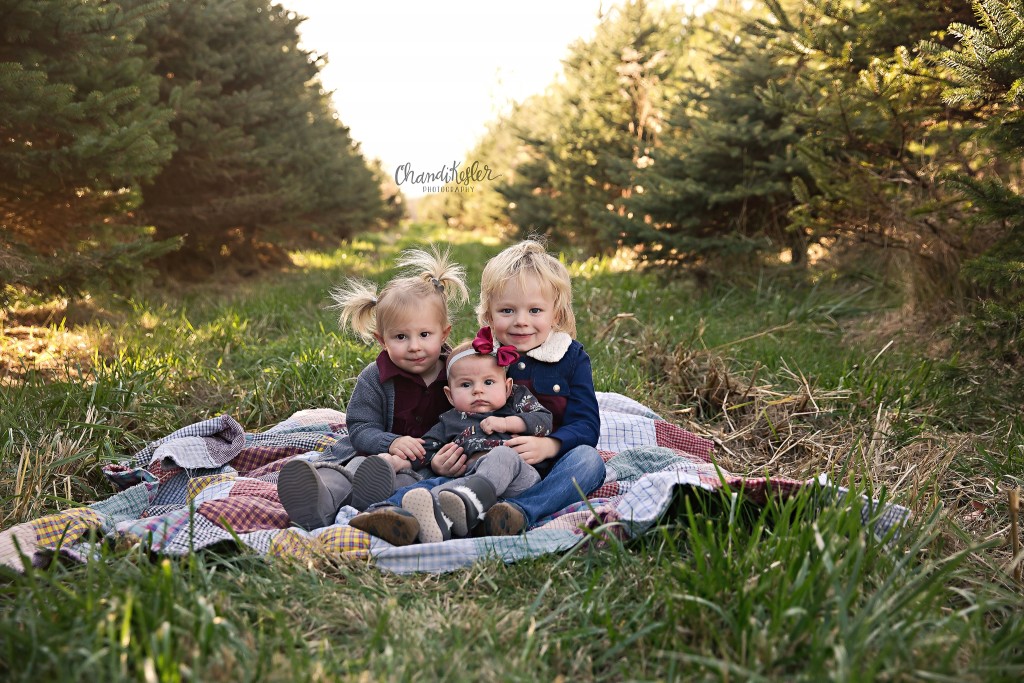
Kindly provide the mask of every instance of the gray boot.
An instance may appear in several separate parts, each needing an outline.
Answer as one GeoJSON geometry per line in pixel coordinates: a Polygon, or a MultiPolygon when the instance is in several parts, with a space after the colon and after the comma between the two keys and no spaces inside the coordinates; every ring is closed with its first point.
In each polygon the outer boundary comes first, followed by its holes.
{"type": "Polygon", "coordinates": [[[278,485],[278,495],[292,522],[308,530],[328,526],[334,523],[339,508],[349,502],[353,491],[352,475],[342,467],[327,463],[314,463],[301,459],[293,459],[286,463],[279,474],[278,485]]]}
{"type": "Polygon", "coordinates": [[[356,465],[352,479],[353,491],[351,505],[361,511],[365,510],[371,505],[387,499],[395,489],[396,476],[389,462],[378,455],[373,455],[365,458],[356,465]]]}
{"type": "Polygon", "coordinates": [[[490,481],[480,476],[473,475],[444,484],[436,491],[439,504],[443,512],[452,522],[452,534],[457,537],[464,537],[479,524],[487,512],[497,501],[495,489],[490,481]]]}

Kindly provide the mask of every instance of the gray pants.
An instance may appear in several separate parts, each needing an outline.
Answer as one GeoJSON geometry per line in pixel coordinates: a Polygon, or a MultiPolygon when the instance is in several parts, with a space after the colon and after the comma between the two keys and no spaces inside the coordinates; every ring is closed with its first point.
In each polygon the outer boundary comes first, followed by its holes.
{"type": "MultiPolygon", "coordinates": [[[[473,462],[461,477],[467,477],[473,475],[482,477],[491,483],[494,487],[496,495],[500,498],[513,498],[519,495],[540,481],[541,477],[534,467],[524,462],[516,451],[506,446],[498,446],[473,462]]],[[[461,478],[456,478],[433,489],[435,493],[442,490],[452,490],[461,484],[461,478]]]]}

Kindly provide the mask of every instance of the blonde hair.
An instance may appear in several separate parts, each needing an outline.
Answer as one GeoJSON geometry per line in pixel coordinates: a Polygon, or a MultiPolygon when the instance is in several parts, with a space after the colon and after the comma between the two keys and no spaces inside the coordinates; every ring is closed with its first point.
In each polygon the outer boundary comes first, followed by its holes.
{"type": "Polygon", "coordinates": [[[489,310],[494,299],[511,280],[524,289],[529,278],[535,278],[541,285],[549,290],[553,298],[553,330],[567,332],[571,337],[576,338],[576,322],[572,307],[571,279],[567,269],[558,259],[547,253],[543,244],[536,239],[527,239],[504,250],[488,261],[484,268],[481,280],[480,302],[476,312],[481,325],[491,325],[489,310]]]}
{"type": "Polygon", "coordinates": [[[339,323],[342,328],[350,326],[355,333],[369,342],[395,325],[411,309],[433,301],[444,329],[450,325],[449,305],[468,303],[469,292],[465,282],[465,268],[452,261],[448,250],[441,251],[432,245],[429,252],[416,249],[403,251],[397,262],[398,267],[408,269],[405,273],[392,279],[378,293],[374,284],[364,280],[352,279],[344,285],[331,290],[330,295],[334,302],[332,308],[340,310],[339,323]]]}

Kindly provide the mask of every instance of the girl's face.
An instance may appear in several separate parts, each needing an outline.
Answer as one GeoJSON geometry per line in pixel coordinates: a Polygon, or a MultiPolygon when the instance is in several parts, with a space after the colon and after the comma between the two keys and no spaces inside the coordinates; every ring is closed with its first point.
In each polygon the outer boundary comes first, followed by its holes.
{"type": "Polygon", "coordinates": [[[512,390],[512,380],[506,377],[504,370],[497,365],[493,357],[486,354],[461,358],[451,366],[445,393],[455,409],[466,413],[483,413],[496,411],[504,406],[512,390]]]}
{"type": "Polygon", "coordinates": [[[552,292],[535,277],[525,278],[523,285],[513,279],[507,282],[490,302],[488,313],[490,325],[495,336],[501,343],[513,345],[521,354],[538,347],[548,339],[554,323],[554,297],[552,292]]]}
{"type": "Polygon", "coordinates": [[[384,347],[392,361],[402,370],[419,376],[428,384],[434,380],[439,373],[441,348],[449,336],[451,326],[443,327],[435,307],[427,305],[422,307],[412,308],[396,319],[389,329],[376,335],[378,340],[384,347]]]}

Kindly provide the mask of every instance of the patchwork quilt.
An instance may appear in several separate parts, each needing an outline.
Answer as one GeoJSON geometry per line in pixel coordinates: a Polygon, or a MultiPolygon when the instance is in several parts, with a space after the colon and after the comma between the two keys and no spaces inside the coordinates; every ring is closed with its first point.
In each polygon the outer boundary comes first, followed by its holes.
{"type": "MultiPolygon", "coordinates": [[[[237,421],[226,415],[187,426],[150,444],[125,463],[105,466],[104,473],[120,492],[103,501],[36,519],[0,532],[0,562],[21,571],[26,561],[42,566],[56,553],[83,563],[99,557],[97,543],[139,544],[158,554],[180,556],[219,544],[239,545],[266,556],[292,558],[304,562],[326,557],[370,560],[381,569],[398,573],[450,571],[495,555],[506,562],[566,551],[594,536],[593,529],[625,540],[653,527],[668,508],[677,486],[716,492],[724,488],[760,505],[771,496],[786,497],[806,486],[827,486],[841,499],[848,494],[842,487],[830,486],[825,478],[803,481],[781,478],[741,477],[722,470],[713,463],[711,442],[668,422],[642,404],[619,394],[597,393],[601,414],[601,434],[598,448],[607,465],[606,482],[586,499],[559,511],[519,536],[456,539],[446,542],[395,547],[346,524],[358,511],[344,506],[333,525],[311,532],[292,526],[275,490],[279,470],[290,459],[328,460],[333,443],[346,434],[344,413],[326,408],[301,411],[263,433],[247,433],[237,421]]],[[[860,498],[862,519],[880,536],[901,525],[909,515],[908,509],[892,504],[878,510],[875,501],[860,498]]]]}

